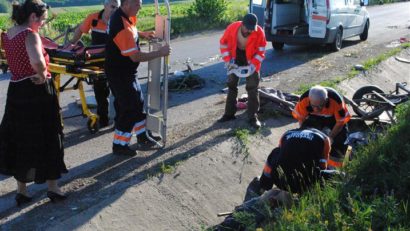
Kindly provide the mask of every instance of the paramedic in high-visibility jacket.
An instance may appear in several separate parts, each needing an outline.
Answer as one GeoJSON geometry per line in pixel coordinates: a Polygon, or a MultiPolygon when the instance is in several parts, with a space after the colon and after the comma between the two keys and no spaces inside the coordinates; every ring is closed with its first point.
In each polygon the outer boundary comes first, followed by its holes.
{"type": "MultiPolygon", "coordinates": [[[[144,102],[141,87],[138,81],[137,70],[140,62],[145,62],[157,58],[169,55],[171,50],[168,44],[162,46],[159,50],[147,52],[141,50],[139,43],[139,36],[145,35],[138,32],[136,26],[137,20],[136,15],[141,8],[142,0],[121,0],[121,7],[114,12],[110,19],[108,35],[106,47],[105,70],[111,90],[115,98],[114,104],[116,113],[115,124],[115,129],[113,143],[113,154],[128,155],[134,155],[138,153],[129,146],[133,134],[137,135],[139,145],[150,141],[147,137],[145,128],[146,122],[146,114],[144,110],[144,102]]],[[[145,37],[149,35],[148,32],[145,37]]]]}
{"type": "MultiPolygon", "coordinates": [[[[82,23],[78,26],[74,32],[73,38],[67,41],[66,47],[68,48],[71,44],[75,45],[81,38],[83,34],[88,34],[91,30],[91,45],[105,45],[108,36],[107,32],[107,28],[108,22],[112,14],[120,5],[120,0],[104,0],[104,9],[98,12],[92,13],[88,15],[82,23]]],[[[99,117],[99,124],[100,128],[105,127],[109,125],[108,107],[109,107],[108,97],[110,93],[108,83],[106,76],[101,75],[97,78],[93,78],[93,86],[95,97],[97,104],[97,113],[99,117]]]]}
{"type": "Polygon", "coordinates": [[[259,181],[258,193],[262,193],[262,190],[266,191],[271,189],[274,185],[283,190],[288,190],[294,193],[300,193],[306,190],[320,178],[320,170],[326,170],[329,159],[329,153],[331,148],[329,137],[321,131],[313,128],[303,127],[302,128],[290,130],[284,133],[281,138],[278,147],[272,150],[266,161],[263,171],[259,181]]]}
{"type": "Polygon", "coordinates": [[[347,147],[344,143],[347,138],[348,129],[347,124],[351,117],[343,98],[336,90],[328,87],[314,86],[303,94],[292,112],[293,117],[298,120],[300,125],[302,125],[316,128],[323,131],[326,127],[330,130],[329,137],[332,143],[332,147],[329,160],[328,165],[334,167],[341,167],[346,153],[347,147]]]}
{"type": "MultiPolygon", "coordinates": [[[[257,117],[257,113],[259,109],[259,99],[258,88],[259,84],[261,63],[265,57],[265,52],[266,40],[264,31],[261,27],[257,25],[257,17],[253,14],[246,14],[242,21],[238,21],[233,23],[228,26],[220,40],[220,49],[225,65],[228,70],[241,66],[248,66],[250,71],[252,74],[246,78],[246,88],[248,95],[248,103],[247,111],[250,124],[256,128],[260,128],[261,124],[257,117]]],[[[236,119],[235,114],[237,110],[236,105],[237,101],[239,77],[234,74],[230,74],[227,81],[228,89],[228,93],[224,115],[217,121],[224,122],[236,119]]]]}

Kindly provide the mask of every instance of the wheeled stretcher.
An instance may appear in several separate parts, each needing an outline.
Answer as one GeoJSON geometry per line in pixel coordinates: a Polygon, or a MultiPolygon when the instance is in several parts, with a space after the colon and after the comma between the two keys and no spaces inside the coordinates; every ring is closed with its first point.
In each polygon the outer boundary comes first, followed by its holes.
{"type": "Polygon", "coordinates": [[[52,75],[58,94],[66,90],[78,90],[80,98],[82,113],[81,115],[88,118],[87,125],[88,130],[92,133],[98,132],[99,128],[99,117],[95,113],[91,112],[87,104],[84,89],[84,83],[91,85],[96,78],[106,78],[104,72],[103,67],[105,59],[105,50],[104,46],[92,46],[88,47],[76,46],[70,48],[69,50],[63,49],[52,41],[47,39],[43,39],[43,44],[50,57],[50,61],[49,70],[52,75]],[[61,84],[61,79],[62,75],[69,75],[70,77],[65,83],[61,84]],[[75,80],[75,82],[70,88],[69,84],[75,80]]]}
{"type": "MultiPolygon", "coordinates": [[[[91,85],[94,78],[105,78],[103,67],[104,63],[104,46],[79,47],[73,47],[69,49],[64,49],[60,46],[50,39],[42,37],[42,41],[45,49],[50,56],[49,70],[54,81],[58,96],[65,90],[78,90],[80,98],[82,111],[81,115],[88,118],[87,127],[92,134],[99,130],[98,115],[91,112],[87,104],[84,89],[84,82],[91,85]],[[70,77],[65,83],[61,83],[61,75],[69,75],[70,77]],[[70,88],[69,85],[75,80],[74,84],[70,88]]],[[[4,50],[1,48],[0,66],[4,74],[8,68],[4,50]]]]}

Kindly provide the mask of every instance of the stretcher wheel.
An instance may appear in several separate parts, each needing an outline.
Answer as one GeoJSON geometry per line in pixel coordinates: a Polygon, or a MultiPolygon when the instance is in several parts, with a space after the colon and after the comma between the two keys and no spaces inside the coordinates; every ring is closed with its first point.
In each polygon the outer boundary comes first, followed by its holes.
{"type": "Polygon", "coordinates": [[[87,127],[91,134],[94,134],[99,131],[99,125],[98,120],[100,119],[96,118],[89,118],[87,122],[87,127]]]}
{"type": "MultiPolygon", "coordinates": [[[[378,96],[373,93],[373,91],[381,94],[382,95],[384,94],[383,90],[376,86],[364,86],[356,91],[353,96],[352,99],[357,105],[358,103],[358,107],[367,114],[369,114],[384,106],[384,100],[379,98],[378,96]]],[[[366,115],[360,111],[356,109],[358,108],[353,107],[354,112],[361,117],[366,115]]],[[[381,112],[376,113],[373,118],[378,117],[379,115],[383,113],[383,111],[379,111],[381,112]]]]}

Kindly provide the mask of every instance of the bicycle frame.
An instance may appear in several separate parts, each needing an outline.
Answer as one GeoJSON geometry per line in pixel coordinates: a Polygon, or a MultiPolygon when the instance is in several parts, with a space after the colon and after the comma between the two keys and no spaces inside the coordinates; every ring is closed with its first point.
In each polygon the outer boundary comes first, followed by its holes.
{"type": "Polygon", "coordinates": [[[354,101],[344,97],[344,100],[349,104],[356,110],[362,114],[361,119],[366,120],[377,118],[381,113],[385,112],[389,118],[391,123],[395,123],[394,116],[394,110],[396,106],[400,104],[409,100],[410,94],[410,90],[407,86],[406,81],[401,83],[396,83],[395,90],[387,94],[377,92],[373,90],[371,93],[375,95],[377,99],[369,99],[367,98],[357,99],[354,101]],[[369,105],[373,104],[380,106],[370,112],[363,111],[358,104],[365,103],[369,105]],[[402,90],[406,93],[401,93],[402,90]]]}

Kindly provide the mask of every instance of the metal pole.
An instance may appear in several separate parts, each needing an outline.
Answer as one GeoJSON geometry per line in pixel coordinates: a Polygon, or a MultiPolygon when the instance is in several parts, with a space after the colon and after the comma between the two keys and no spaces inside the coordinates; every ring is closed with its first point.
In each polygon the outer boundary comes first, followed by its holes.
{"type": "MultiPolygon", "coordinates": [[[[164,143],[164,147],[165,146],[166,140],[167,122],[167,118],[168,98],[168,85],[169,65],[169,56],[164,57],[164,98],[163,113],[164,127],[165,131],[163,139],[164,143]]],[[[166,44],[170,45],[171,22],[171,14],[170,5],[168,0],[165,0],[165,4],[167,8],[167,19],[168,25],[166,29],[168,30],[165,36],[165,38],[166,44]]]]}

